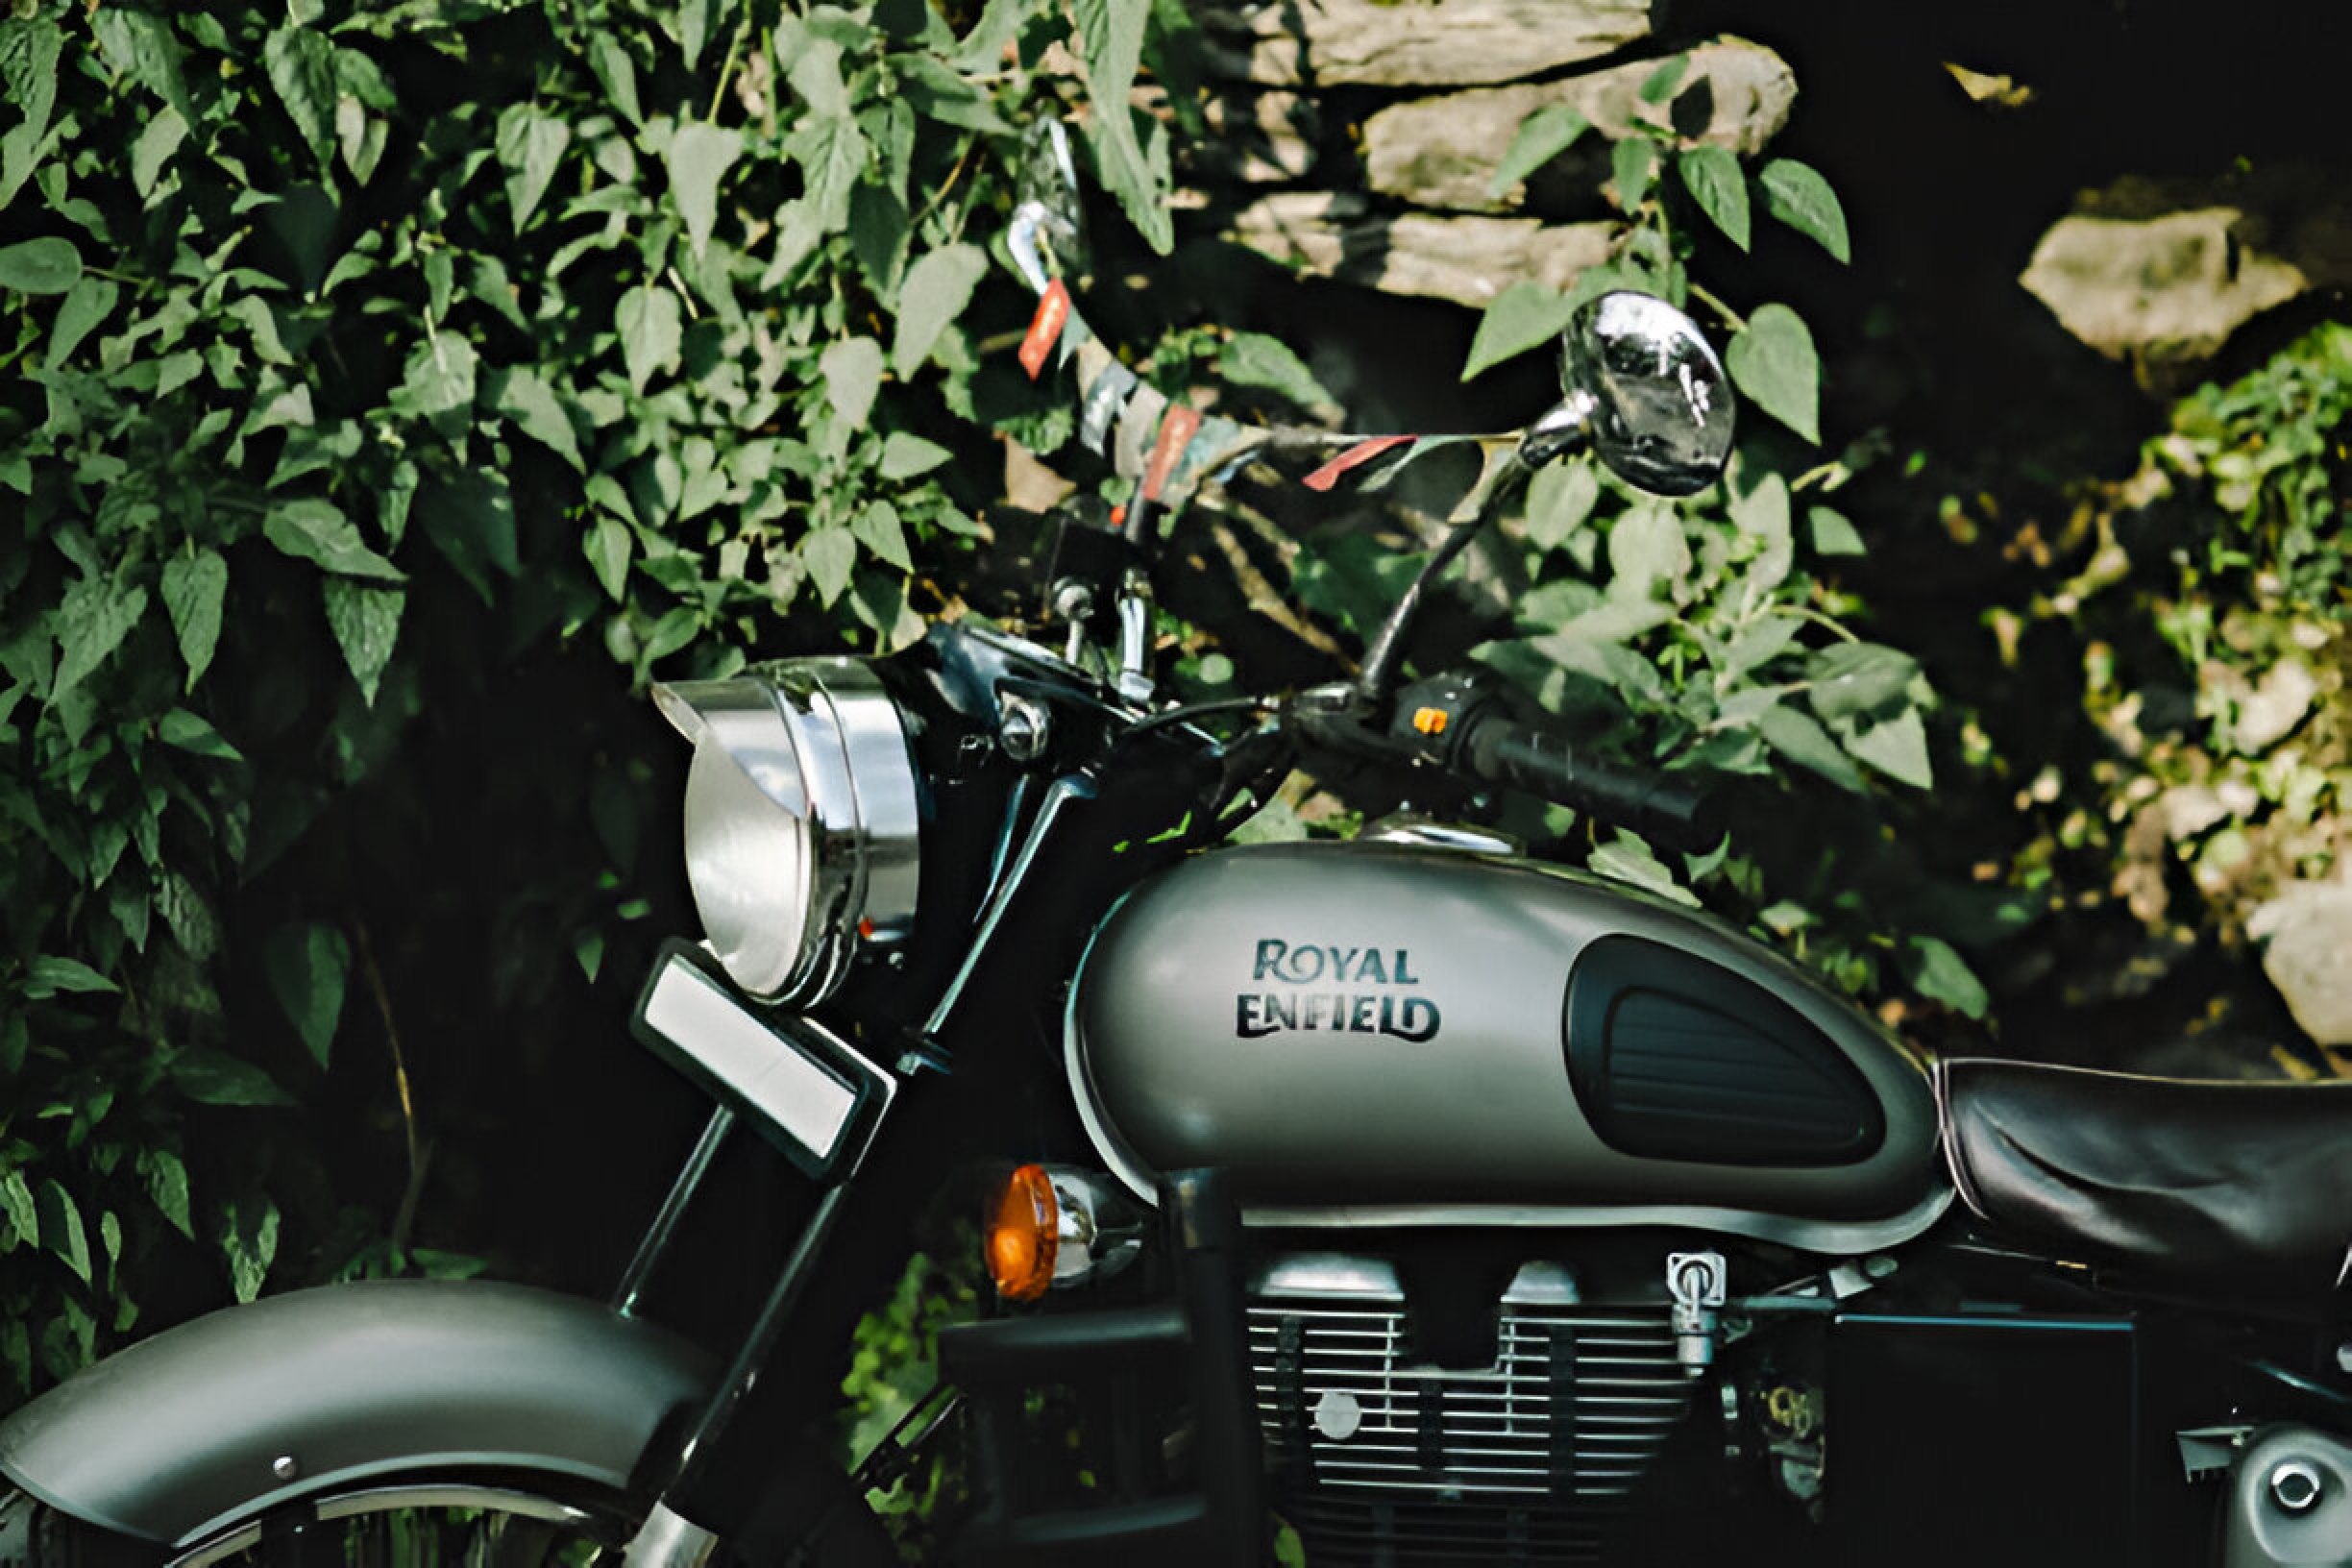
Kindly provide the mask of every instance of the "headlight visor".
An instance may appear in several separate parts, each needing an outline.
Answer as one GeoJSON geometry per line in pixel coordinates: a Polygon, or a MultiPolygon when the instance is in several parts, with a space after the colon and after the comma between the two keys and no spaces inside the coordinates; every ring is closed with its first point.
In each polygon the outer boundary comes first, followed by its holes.
{"type": "Polygon", "coordinates": [[[761,667],[727,680],[657,685],[653,695],[663,714],[696,747],[686,790],[684,835],[689,883],[710,944],[734,982],[755,997],[796,1006],[814,1006],[838,989],[862,946],[888,947],[911,933],[919,888],[919,785],[898,706],[870,666],[856,659],[797,659],[761,667]]]}

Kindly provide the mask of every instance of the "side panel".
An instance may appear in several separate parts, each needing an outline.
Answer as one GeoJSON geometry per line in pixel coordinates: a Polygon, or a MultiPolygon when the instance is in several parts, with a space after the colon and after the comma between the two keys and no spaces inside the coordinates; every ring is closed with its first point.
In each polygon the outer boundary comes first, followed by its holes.
{"type": "Polygon", "coordinates": [[[167,1544],[188,1540],[230,1519],[310,1491],[417,1468],[529,1466],[625,1488],[659,1428],[707,1395],[714,1374],[702,1353],[653,1326],[616,1317],[600,1304],[519,1286],[473,1282],[387,1281],[300,1291],[210,1314],[131,1347],[0,1421],[0,1474],[55,1507],[120,1533],[167,1544]]]}

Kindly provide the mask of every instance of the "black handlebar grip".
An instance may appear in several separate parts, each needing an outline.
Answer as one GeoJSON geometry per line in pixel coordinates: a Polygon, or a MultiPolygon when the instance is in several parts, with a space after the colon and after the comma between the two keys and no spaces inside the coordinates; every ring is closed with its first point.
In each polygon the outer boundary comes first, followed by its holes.
{"type": "Polygon", "coordinates": [[[1460,755],[1477,775],[1596,816],[1679,846],[1706,849],[1721,838],[1721,823],[1705,793],[1681,780],[1578,759],[1568,741],[1556,734],[1491,714],[1475,723],[1462,742],[1460,755]]]}

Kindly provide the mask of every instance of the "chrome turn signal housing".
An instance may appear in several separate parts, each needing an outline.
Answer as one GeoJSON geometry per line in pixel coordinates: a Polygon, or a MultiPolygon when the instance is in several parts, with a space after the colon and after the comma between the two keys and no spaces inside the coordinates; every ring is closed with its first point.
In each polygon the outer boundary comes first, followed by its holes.
{"type": "Polygon", "coordinates": [[[900,709],[870,664],[850,658],[807,658],[764,665],[725,680],[656,684],[652,694],[663,716],[695,747],[685,793],[684,840],[689,883],[710,947],[733,981],[752,997],[806,1009],[839,990],[861,947],[892,945],[911,934],[919,887],[919,782],[900,709]]]}
{"type": "Polygon", "coordinates": [[[1053,1289],[1067,1288],[1115,1276],[1139,1256],[1149,1213],[1134,1196],[1108,1175],[1064,1166],[1030,1164],[1017,1167],[1006,1179],[988,1216],[984,1251],[991,1277],[999,1294],[1010,1300],[1031,1301],[1053,1289]]]}

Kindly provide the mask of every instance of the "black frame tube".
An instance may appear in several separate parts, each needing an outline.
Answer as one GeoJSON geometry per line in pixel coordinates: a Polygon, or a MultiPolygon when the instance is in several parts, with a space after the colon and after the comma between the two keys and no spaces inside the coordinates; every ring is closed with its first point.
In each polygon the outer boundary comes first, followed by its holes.
{"type": "Polygon", "coordinates": [[[714,1110],[640,1242],[610,1300],[617,1315],[633,1316],[649,1277],[668,1251],[684,1212],[698,1189],[738,1118],[734,1109],[722,1101],[714,1110]]]}

